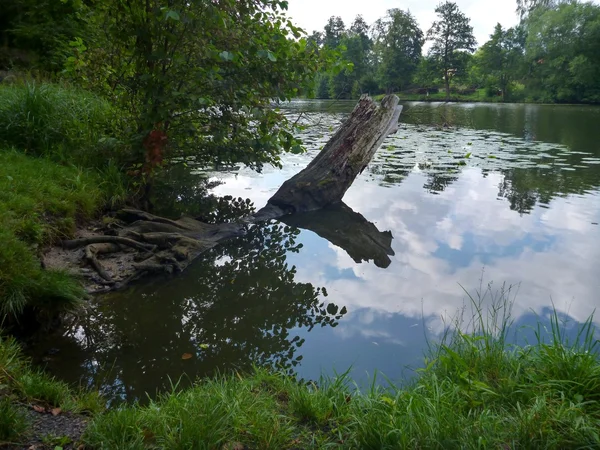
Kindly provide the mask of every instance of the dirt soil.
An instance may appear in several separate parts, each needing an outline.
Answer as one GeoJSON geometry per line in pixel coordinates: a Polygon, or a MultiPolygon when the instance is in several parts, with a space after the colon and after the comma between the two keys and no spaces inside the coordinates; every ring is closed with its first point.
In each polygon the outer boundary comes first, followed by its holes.
{"type": "Polygon", "coordinates": [[[54,416],[50,411],[38,412],[32,409],[27,409],[26,415],[32,425],[27,435],[25,435],[23,444],[12,444],[3,448],[7,448],[13,450],[44,450],[49,449],[53,450],[57,447],[67,450],[83,448],[81,444],[81,438],[88,422],[88,418],[84,416],[67,413],[60,413],[54,416]]]}
{"type": "MultiPolygon", "coordinates": [[[[48,249],[42,256],[42,263],[45,268],[65,270],[80,278],[87,292],[91,293],[99,291],[106,287],[106,283],[88,263],[85,257],[85,248],[83,247],[76,249],[65,249],[60,246],[55,246],[48,249]]],[[[135,251],[126,251],[129,249],[124,249],[124,251],[101,256],[102,265],[115,282],[119,282],[128,277],[134,272],[133,268],[135,251]]],[[[106,226],[102,221],[95,221],[82,228],[77,229],[74,238],[75,239],[105,236],[106,226]]]]}

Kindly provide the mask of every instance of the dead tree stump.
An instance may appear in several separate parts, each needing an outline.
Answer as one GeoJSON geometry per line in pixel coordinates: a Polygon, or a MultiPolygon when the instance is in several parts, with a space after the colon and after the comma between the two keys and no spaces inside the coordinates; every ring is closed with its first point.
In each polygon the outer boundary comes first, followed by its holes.
{"type": "Polygon", "coordinates": [[[254,216],[261,218],[275,218],[284,214],[317,210],[326,206],[341,202],[346,191],[369,163],[385,138],[398,129],[398,121],[403,107],[398,105],[399,99],[393,95],[384,97],[380,106],[364,94],[350,115],[321,151],[309,164],[306,168],[282,184],[280,188],[268,201],[267,205],[254,216]]]}

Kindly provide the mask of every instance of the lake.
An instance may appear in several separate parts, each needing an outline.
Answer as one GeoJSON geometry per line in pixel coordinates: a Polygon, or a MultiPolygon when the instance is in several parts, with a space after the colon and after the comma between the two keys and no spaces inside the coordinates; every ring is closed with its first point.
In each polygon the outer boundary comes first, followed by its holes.
{"type": "MultiPolygon", "coordinates": [[[[328,211],[314,216],[312,231],[276,222],[250,228],[247,235],[212,249],[182,275],[168,280],[156,280],[92,301],[88,312],[34,349],[34,359],[63,380],[101,387],[110,399],[132,401],[168,388],[184,374],[183,386],[192,378],[232,370],[249,370],[253,364],[271,364],[307,380],[348,370],[360,386],[369,385],[377,371],[394,381],[411,379],[429,348],[457,324],[468,331],[477,305],[488,311],[491,306],[510,302],[510,319],[520,344],[534,338],[536,324],[546,325],[554,307],[570,335],[600,306],[600,107],[581,106],[406,103],[398,133],[387,138],[371,164],[346,193],[344,211],[328,211]],[[370,254],[369,233],[391,240],[392,254],[370,254]],[[345,243],[343,232],[360,232],[364,241],[345,243]]],[[[307,154],[282,156],[282,170],[268,167],[260,174],[244,169],[209,174],[221,183],[212,190],[217,195],[249,198],[259,209],[288,177],[308,164],[356,102],[298,101],[284,106],[287,114],[307,127],[301,134],[308,149],[307,154]]],[[[171,202],[184,204],[195,188],[188,183],[180,192],[173,188],[171,202]]]]}

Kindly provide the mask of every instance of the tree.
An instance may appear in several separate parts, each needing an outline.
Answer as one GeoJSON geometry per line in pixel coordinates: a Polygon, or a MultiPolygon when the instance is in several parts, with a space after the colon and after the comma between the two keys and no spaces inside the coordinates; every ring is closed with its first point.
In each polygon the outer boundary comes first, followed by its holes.
{"type": "Polygon", "coordinates": [[[600,102],[600,7],[591,3],[573,3],[561,3],[553,9],[536,9],[529,14],[525,22],[527,33],[525,55],[529,70],[527,77],[527,85],[534,98],[542,101],[559,102],[600,102]]]}
{"type": "Polygon", "coordinates": [[[385,18],[377,20],[374,27],[376,38],[376,51],[379,64],[379,71],[380,85],[388,92],[399,90],[411,82],[421,59],[421,52],[424,41],[424,36],[415,19],[409,12],[398,9],[389,9],[385,18]]]}
{"type": "Polygon", "coordinates": [[[519,29],[512,28],[505,31],[499,22],[494,29],[494,33],[490,36],[490,40],[483,45],[478,53],[478,61],[483,71],[488,77],[487,83],[489,87],[492,83],[501,91],[503,101],[506,101],[511,84],[518,74],[523,58],[524,39],[522,34],[519,29]]]}
{"type": "Polygon", "coordinates": [[[368,82],[368,78],[372,77],[370,63],[369,59],[372,46],[372,41],[368,34],[369,27],[360,15],[355,18],[350,28],[343,33],[339,43],[339,49],[341,58],[348,66],[338,73],[332,73],[330,77],[330,95],[334,98],[355,98],[367,90],[368,82]]]}
{"type": "Polygon", "coordinates": [[[345,32],[345,25],[341,17],[337,16],[331,16],[328,20],[328,22],[325,26],[323,36],[323,44],[327,47],[334,49],[338,48],[340,45],[345,32]]]}
{"type": "Polygon", "coordinates": [[[56,72],[62,69],[69,50],[69,42],[82,33],[86,23],[83,18],[86,8],[82,0],[4,0],[2,3],[0,19],[0,69],[11,69],[15,66],[20,67],[39,69],[45,72],[56,72]]]}
{"type": "Polygon", "coordinates": [[[569,2],[571,0],[516,0],[517,6],[517,11],[522,18],[532,11],[537,8],[555,8],[558,4],[563,3],[569,2]]]}
{"type": "Polygon", "coordinates": [[[441,70],[444,81],[446,92],[446,101],[450,96],[450,87],[451,79],[465,68],[465,59],[460,56],[463,51],[473,53],[476,43],[473,33],[473,29],[470,25],[470,21],[458,8],[457,3],[449,2],[439,4],[434,10],[440,19],[433,23],[427,34],[427,39],[433,41],[429,54],[437,62],[438,66],[441,70]]]}
{"type": "MultiPolygon", "coordinates": [[[[292,126],[280,112],[269,106],[272,99],[287,100],[293,98],[302,87],[313,81],[315,72],[321,67],[321,59],[314,46],[309,46],[302,30],[293,25],[284,14],[288,2],[277,0],[223,0],[207,2],[190,2],[186,0],[106,0],[96,3],[90,14],[88,36],[84,37],[81,50],[73,55],[67,68],[73,78],[110,97],[130,113],[133,125],[128,133],[128,142],[141,176],[147,181],[166,158],[189,157],[201,165],[243,163],[258,170],[266,163],[278,165],[281,151],[301,151],[301,146],[292,133],[292,126]]],[[[81,47],[75,42],[76,51],[81,47]]]]}
{"type": "Polygon", "coordinates": [[[413,81],[420,87],[428,89],[435,87],[438,83],[440,78],[439,73],[437,66],[436,61],[430,57],[422,57],[416,70],[414,76],[413,81]]]}

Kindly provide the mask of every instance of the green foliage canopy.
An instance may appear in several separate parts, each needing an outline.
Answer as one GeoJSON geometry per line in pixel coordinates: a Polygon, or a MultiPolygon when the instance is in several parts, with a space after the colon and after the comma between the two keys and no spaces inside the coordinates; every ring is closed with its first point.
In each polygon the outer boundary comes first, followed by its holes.
{"type": "Polygon", "coordinates": [[[433,23],[427,34],[427,39],[433,41],[429,54],[438,64],[443,76],[446,90],[446,97],[449,98],[451,79],[466,68],[466,60],[464,57],[464,52],[473,52],[475,48],[476,42],[473,33],[473,29],[468,18],[460,11],[456,3],[450,2],[440,3],[436,8],[435,11],[439,19],[433,23]]]}
{"type": "Polygon", "coordinates": [[[145,161],[145,166],[160,162],[163,156],[189,156],[202,165],[243,163],[257,169],[266,163],[278,165],[281,151],[302,151],[299,142],[293,138],[291,124],[271,104],[271,100],[289,100],[311,81],[324,60],[309,46],[302,30],[291,23],[285,15],[288,2],[276,0],[223,0],[208,2],[177,0],[102,0],[89,9],[87,36],[72,42],[73,54],[67,63],[67,72],[75,80],[111,98],[131,115],[130,144],[137,162],[145,161]],[[148,140],[154,130],[161,142],[152,148],[148,140]]]}

